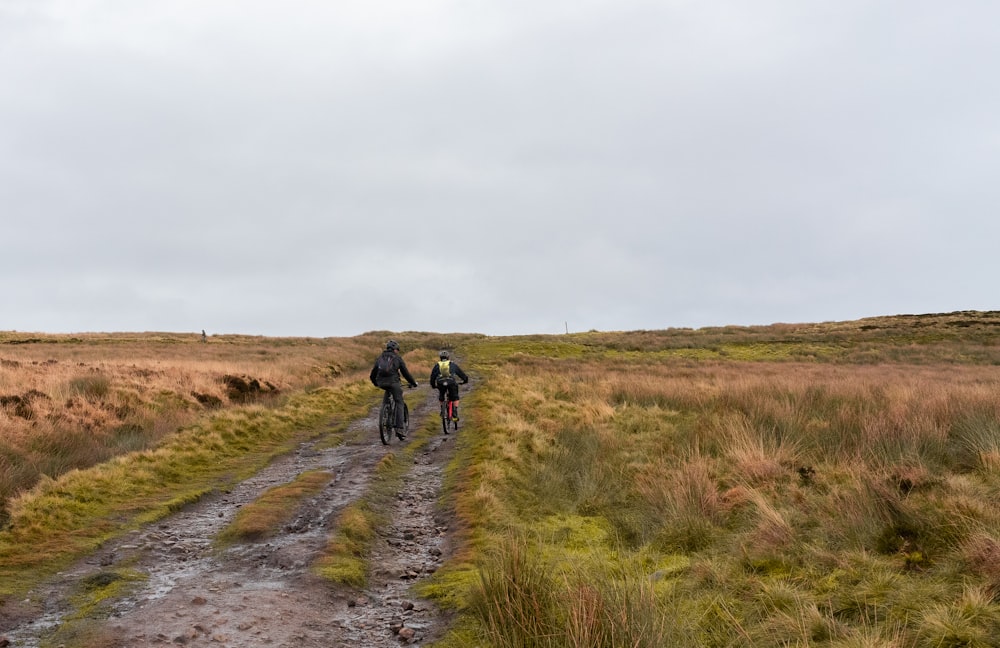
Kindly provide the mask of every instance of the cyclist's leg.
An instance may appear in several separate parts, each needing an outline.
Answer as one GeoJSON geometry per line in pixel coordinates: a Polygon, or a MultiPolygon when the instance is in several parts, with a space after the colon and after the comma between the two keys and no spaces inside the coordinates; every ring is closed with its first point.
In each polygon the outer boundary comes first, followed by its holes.
{"type": "Polygon", "coordinates": [[[383,392],[382,405],[380,411],[380,422],[382,416],[385,415],[386,417],[384,422],[386,427],[391,431],[394,426],[394,421],[392,417],[394,416],[392,408],[392,392],[391,387],[385,386],[381,386],[383,392]]]}
{"type": "Polygon", "coordinates": [[[458,405],[460,401],[459,396],[459,390],[457,381],[453,381],[448,385],[449,399],[452,403],[452,419],[457,421],[459,417],[458,412],[458,405]]]}
{"type": "Polygon", "coordinates": [[[439,401],[443,417],[450,417],[448,410],[448,403],[446,398],[449,382],[447,381],[438,381],[439,401]]]}
{"type": "Polygon", "coordinates": [[[403,393],[401,383],[395,381],[387,390],[391,389],[396,402],[396,406],[395,415],[396,413],[395,427],[402,429],[404,426],[403,393]]]}

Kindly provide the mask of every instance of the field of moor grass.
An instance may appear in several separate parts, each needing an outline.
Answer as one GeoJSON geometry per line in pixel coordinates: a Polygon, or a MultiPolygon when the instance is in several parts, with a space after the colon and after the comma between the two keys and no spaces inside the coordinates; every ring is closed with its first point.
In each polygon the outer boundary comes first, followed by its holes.
{"type": "MultiPolygon", "coordinates": [[[[462,397],[462,422],[439,506],[452,518],[449,560],[415,591],[453,612],[451,628],[435,648],[690,647],[972,648],[1000,646],[1000,311],[876,317],[852,322],[504,337],[421,333],[394,334],[416,365],[430,365],[438,348],[451,348],[476,385],[462,397]]],[[[229,480],[249,475],[316,426],[346,425],[365,416],[375,402],[366,374],[388,331],[350,338],[317,340],[159,334],[54,336],[0,333],[0,493],[4,505],[0,536],[0,595],[16,596],[26,574],[51,573],[130,525],[156,520],[229,480]]],[[[270,492],[240,517],[233,538],[268,536],[291,500],[313,490],[329,475],[303,474],[300,479],[270,492]]],[[[348,507],[328,531],[332,546],[363,526],[366,539],[379,535],[377,516],[360,518],[362,506],[348,507]]],[[[352,582],[365,582],[367,541],[350,548],[352,582]]],[[[405,485],[408,461],[391,462],[405,485]]]]}
{"type": "Polygon", "coordinates": [[[8,500],[45,478],[54,478],[72,469],[87,467],[124,453],[152,448],[166,436],[209,412],[231,408],[275,404],[289,394],[354,373],[368,362],[372,340],[273,340],[244,336],[210,336],[204,343],[199,335],[153,334],[92,334],[69,336],[0,333],[0,520],[4,517],[8,500]]]}
{"type": "Polygon", "coordinates": [[[464,438],[451,486],[465,535],[464,552],[424,590],[463,611],[447,645],[532,646],[813,646],[915,648],[1000,645],[1000,313],[960,313],[890,318],[840,324],[493,339],[476,342],[466,351],[486,380],[468,408],[477,432],[464,438]]]}

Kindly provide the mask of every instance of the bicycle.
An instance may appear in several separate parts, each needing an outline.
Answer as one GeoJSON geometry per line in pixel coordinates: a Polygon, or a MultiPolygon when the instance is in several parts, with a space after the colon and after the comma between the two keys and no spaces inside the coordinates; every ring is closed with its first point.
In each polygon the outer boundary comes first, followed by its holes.
{"type": "MultiPolygon", "coordinates": [[[[441,412],[440,412],[443,431],[444,434],[449,434],[449,422],[453,428],[456,432],[459,427],[459,420],[454,416],[455,412],[454,410],[457,399],[452,399],[450,389],[445,389],[446,394],[445,399],[441,401],[441,412]]],[[[445,380],[455,380],[452,378],[438,378],[438,386],[443,385],[445,380]]]]}
{"type": "MultiPolygon", "coordinates": [[[[383,445],[390,445],[393,435],[393,430],[396,420],[396,410],[397,404],[394,397],[390,391],[385,391],[382,404],[380,410],[378,423],[380,438],[383,445]]],[[[403,427],[401,431],[397,430],[396,435],[397,439],[401,441],[405,439],[408,428],[408,407],[404,400],[403,405],[403,427]]]]}

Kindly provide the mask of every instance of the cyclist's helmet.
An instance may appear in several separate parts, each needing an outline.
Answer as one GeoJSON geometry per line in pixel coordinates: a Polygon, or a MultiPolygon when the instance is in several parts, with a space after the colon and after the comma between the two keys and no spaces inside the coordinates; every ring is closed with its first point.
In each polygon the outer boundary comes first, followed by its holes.
{"type": "Polygon", "coordinates": [[[394,340],[389,340],[386,345],[386,351],[398,351],[400,348],[399,343],[394,340]]]}
{"type": "Polygon", "coordinates": [[[446,350],[442,350],[439,355],[440,355],[440,359],[445,360],[449,359],[450,357],[450,352],[446,350]]]}

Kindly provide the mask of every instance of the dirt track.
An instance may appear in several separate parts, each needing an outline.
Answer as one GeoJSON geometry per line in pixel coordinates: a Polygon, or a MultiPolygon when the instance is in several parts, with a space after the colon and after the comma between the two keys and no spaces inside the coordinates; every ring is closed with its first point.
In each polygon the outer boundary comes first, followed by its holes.
{"type": "MultiPolygon", "coordinates": [[[[411,584],[435,571],[449,552],[448,523],[436,509],[443,469],[453,454],[455,436],[438,434],[414,456],[414,463],[390,512],[391,523],[378,537],[371,559],[373,570],[365,591],[333,587],[310,573],[309,567],[331,533],[333,521],[345,506],[363,496],[375,464],[396,445],[386,448],[378,440],[376,411],[349,426],[343,445],[320,450],[310,441],[226,493],[213,494],[176,514],[109,544],[54,580],[37,587],[25,609],[30,610],[15,626],[0,629],[13,646],[36,647],[73,612],[67,598],[88,580],[105,578],[119,568],[135,569],[145,577],[139,589],[114,602],[110,617],[94,630],[103,646],[130,647],[179,645],[245,648],[252,646],[308,647],[418,645],[439,636],[448,622],[433,605],[410,595],[411,584]],[[243,543],[222,552],[213,549],[212,538],[230,522],[238,510],[272,486],[289,482],[306,470],[326,470],[335,476],[322,493],[306,502],[279,535],[258,543],[243,543]]],[[[405,394],[411,409],[411,432],[422,426],[427,416],[437,416],[436,392],[422,388],[405,394]]]]}

